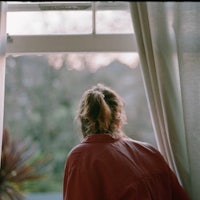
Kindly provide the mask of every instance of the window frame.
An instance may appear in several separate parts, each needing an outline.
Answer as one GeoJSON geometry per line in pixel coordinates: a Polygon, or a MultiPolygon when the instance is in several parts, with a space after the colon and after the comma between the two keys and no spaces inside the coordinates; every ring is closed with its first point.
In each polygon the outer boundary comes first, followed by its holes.
{"type": "Polygon", "coordinates": [[[90,34],[69,35],[61,34],[53,35],[55,34],[47,35],[7,35],[7,39],[6,54],[8,55],[12,54],[41,53],[82,52],[136,52],[136,41],[134,33],[126,34],[96,34],[96,11],[103,10],[125,10],[129,9],[128,4],[123,2],[71,2],[64,3],[62,2],[59,3],[55,2],[51,3],[37,2],[38,3],[9,4],[8,2],[7,8],[8,6],[7,12],[39,11],[66,10],[91,10],[93,14],[92,15],[92,33],[90,34]]]}
{"type": "MultiPolygon", "coordinates": [[[[5,74],[6,57],[10,55],[17,55],[49,53],[68,53],[75,52],[79,53],[84,52],[91,52],[96,53],[101,52],[105,52],[109,53],[118,52],[133,52],[131,53],[137,52],[136,45],[136,39],[134,34],[96,34],[95,29],[96,24],[95,19],[95,14],[96,10],[123,10],[127,8],[123,2],[115,2],[111,4],[110,2],[79,2],[63,3],[42,2],[17,4],[14,3],[10,4],[5,1],[1,1],[0,4],[0,70],[0,150],[2,146],[3,129],[4,109],[5,74]],[[8,35],[6,31],[6,24],[7,12],[35,11],[44,10],[59,10],[66,9],[66,7],[71,10],[92,9],[93,13],[92,18],[93,16],[93,30],[91,34],[75,35],[8,35]]],[[[0,151],[0,158],[1,156],[1,149],[0,151]]]]}
{"type": "MultiPolygon", "coordinates": [[[[3,127],[4,109],[4,103],[5,79],[5,75],[6,57],[6,21],[7,5],[6,3],[1,1],[0,4],[0,41],[0,159],[1,157],[2,144],[3,134],[3,127]]],[[[1,166],[1,159],[0,161],[0,168],[1,166]]]]}

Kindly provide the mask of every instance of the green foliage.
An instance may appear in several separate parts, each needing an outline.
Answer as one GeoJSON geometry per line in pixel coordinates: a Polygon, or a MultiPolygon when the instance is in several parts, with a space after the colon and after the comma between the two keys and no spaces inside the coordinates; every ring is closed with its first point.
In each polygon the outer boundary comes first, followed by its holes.
{"type": "Polygon", "coordinates": [[[133,69],[117,61],[114,62],[107,66],[100,68],[95,72],[91,72],[88,68],[87,63],[83,69],[79,71],[69,67],[67,61],[63,66],[58,69],[50,65],[47,56],[30,56],[8,57],[7,60],[5,86],[5,104],[4,125],[13,124],[10,128],[12,134],[17,134],[22,138],[29,137],[33,143],[37,144],[38,151],[45,155],[51,155],[49,164],[51,172],[46,178],[41,180],[34,185],[31,181],[25,185],[32,192],[61,192],[64,166],[66,158],[72,147],[78,143],[80,138],[76,124],[74,123],[74,119],[80,98],[83,92],[90,87],[98,82],[102,82],[116,90],[124,98],[128,116],[128,125],[125,127],[129,135],[134,138],[147,141],[147,134],[151,144],[154,138],[149,116],[144,89],[139,68],[133,69]]]}
{"type": "Polygon", "coordinates": [[[37,151],[37,147],[33,145],[32,141],[27,139],[23,141],[16,138],[11,139],[8,129],[5,128],[3,133],[2,154],[1,160],[0,179],[0,200],[19,200],[23,199],[23,192],[29,191],[29,187],[28,187],[27,183],[35,181],[46,177],[45,172],[47,168],[48,159],[46,157],[45,159],[39,155],[37,151]]]}

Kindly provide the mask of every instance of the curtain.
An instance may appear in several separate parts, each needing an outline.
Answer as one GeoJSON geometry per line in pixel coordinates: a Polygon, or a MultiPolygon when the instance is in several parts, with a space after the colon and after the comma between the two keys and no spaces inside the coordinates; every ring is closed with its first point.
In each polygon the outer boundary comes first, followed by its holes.
{"type": "Polygon", "coordinates": [[[193,200],[199,200],[200,194],[200,139],[200,47],[200,3],[196,2],[131,2],[130,9],[140,58],[141,68],[147,99],[155,134],[158,148],[178,177],[180,182],[189,194],[193,200]]]}
{"type": "MultiPolygon", "coordinates": [[[[3,134],[3,124],[4,100],[4,94],[5,70],[6,52],[6,13],[7,7],[5,2],[0,1],[0,159],[1,157],[2,142],[3,134]]],[[[0,161],[1,163],[1,159],[0,161]]]]}

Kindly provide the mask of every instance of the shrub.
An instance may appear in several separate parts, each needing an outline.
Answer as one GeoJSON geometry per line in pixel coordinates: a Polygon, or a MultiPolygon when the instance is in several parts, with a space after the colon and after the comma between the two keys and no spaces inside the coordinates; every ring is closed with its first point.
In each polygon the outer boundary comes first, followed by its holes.
{"type": "Polygon", "coordinates": [[[27,184],[29,182],[35,181],[42,178],[45,178],[48,167],[48,158],[44,158],[40,156],[38,156],[38,152],[37,147],[30,139],[21,140],[18,138],[13,138],[11,141],[11,137],[7,128],[5,128],[3,132],[2,149],[1,165],[0,172],[0,200],[20,200],[24,199],[23,192],[28,191],[27,184]]]}

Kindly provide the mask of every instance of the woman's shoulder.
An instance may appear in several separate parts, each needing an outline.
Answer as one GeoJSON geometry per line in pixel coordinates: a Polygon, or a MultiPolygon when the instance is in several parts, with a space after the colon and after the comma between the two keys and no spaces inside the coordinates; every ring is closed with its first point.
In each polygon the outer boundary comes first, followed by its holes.
{"type": "MultiPolygon", "coordinates": [[[[167,165],[165,160],[160,151],[155,147],[151,144],[147,142],[139,141],[126,137],[128,138],[123,138],[124,144],[128,150],[134,157],[141,158],[142,163],[146,162],[151,164],[153,167],[155,164],[155,169],[157,165],[157,169],[158,167],[158,166],[163,169],[165,168],[166,170],[166,165],[167,165]],[[146,161],[142,161],[143,158],[144,160],[144,156],[146,161]]],[[[150,164],[146,165],[148,166],[150,164]]]]}
{"type": "Polygon", "coordinates": [[[75,166],[77,165],[78,167],[81,161],[84,156],[83,155],[83,151],[84,153],[83,148],[84,148],[82,144],[78,144],[75,146],[68,152],[66,160],[66,166],[70,167],[71,166],[75,166]]]}
{"type": "Polygon", "coordinates": [[[157,153],[160,154],[159,150],[156,148],[158,147],[156,147],[151,144],[147,142],[136,140],[130,137],[126,136],[125,136],[121,138],[123,142],[124,141],[127,144],[133,146],[134,148],[146,151],[153,153],[157,153]]]}
{"type": "Polygon", "coordinates": [[[76,145],[69,151],[68,156],[68,157],[77,155],[83,152],[85,148],[85,147],[86,146],[81,143],[76,145]]]}

